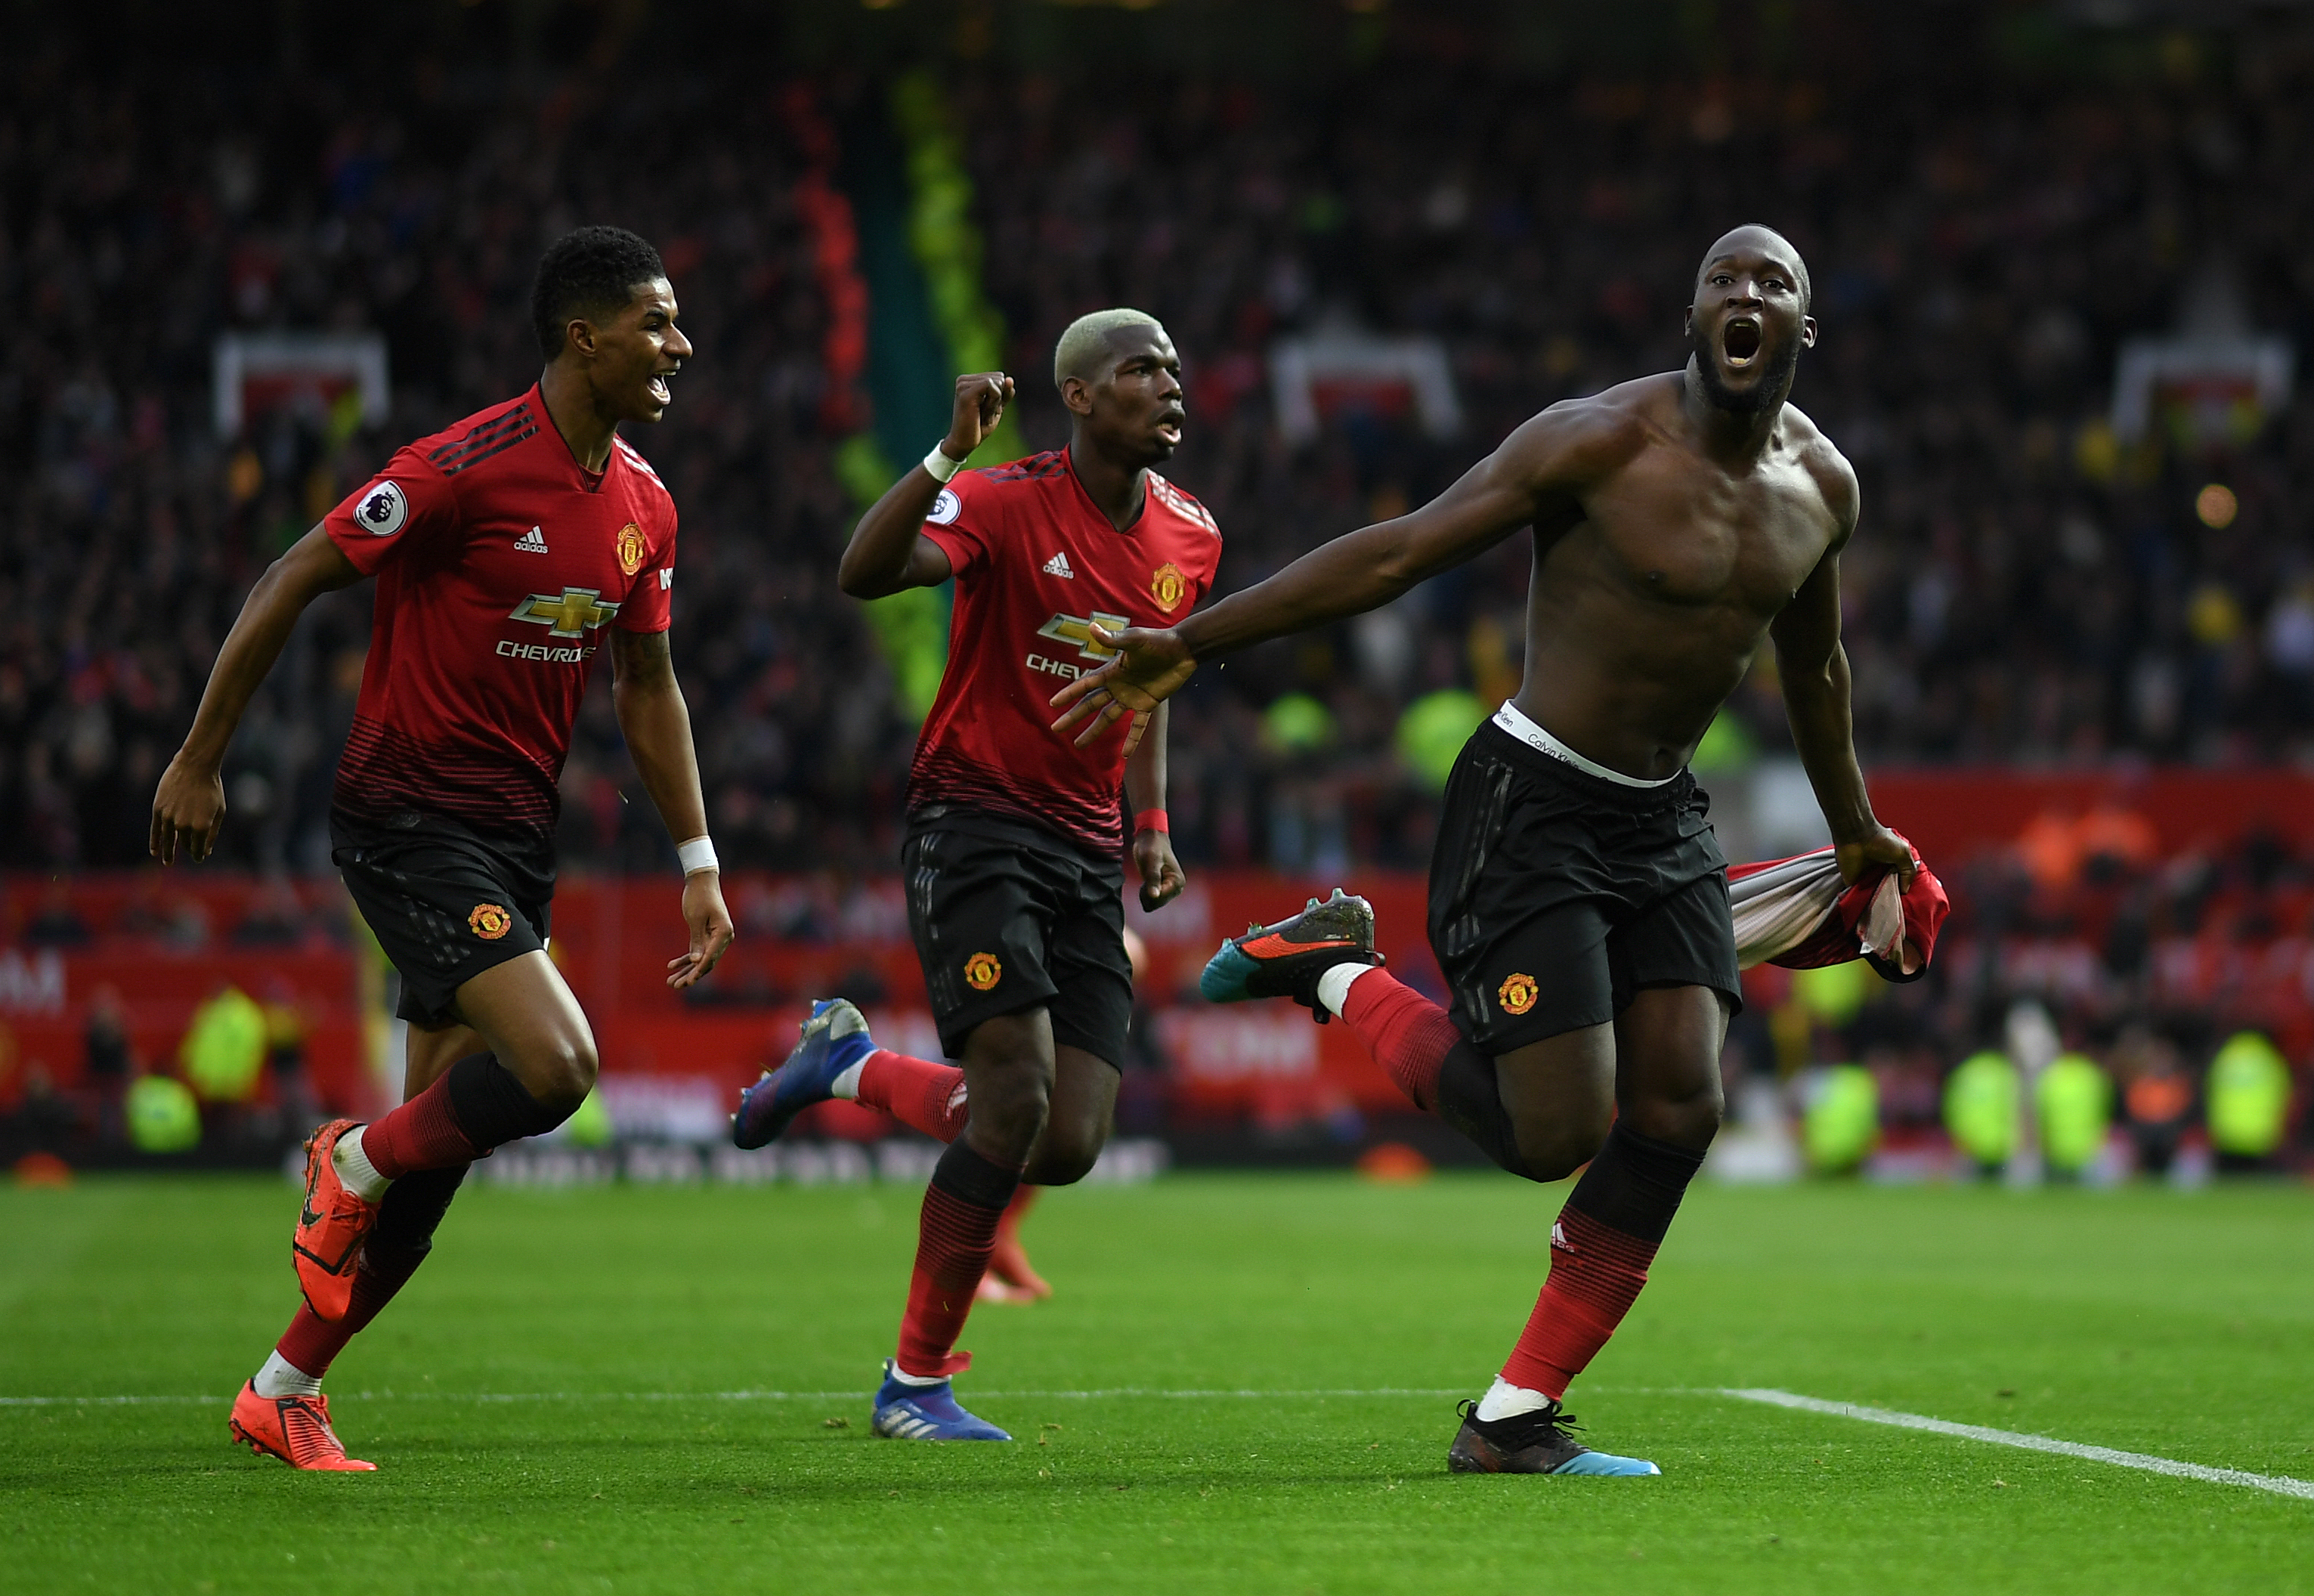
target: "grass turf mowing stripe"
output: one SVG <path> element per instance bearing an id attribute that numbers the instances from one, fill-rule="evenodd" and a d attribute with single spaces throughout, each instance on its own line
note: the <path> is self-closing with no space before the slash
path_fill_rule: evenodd
<path id="1" fill-rule="evenodd" d="M 1771 1389 L 1721 1388 L 1718 1395 L 1788 1408 L 2086 1459 L 2172 1477 L 2248 1487 L 2286 1496 L 2314 1500 L 2314 1481 L 2216 1468 L 2052 1438 L 1940 1420 L 1923 1415 L 1816 1398 Z"/>
<path id="2" fill-rule="evenodd" d="M 373 1390 L 335 1393 L 343 1400 L 419 1400 L 489 1404 L 584 1402 L 646 1402 L 844 1401 L 861 1397 L 862 1389 L 829 1391 L 786 1391 L 777 1390 L 479 1393 Z M 1066 1390 L 975 1390 L 976 1398 L 1086 1400 L 1121 1398 L 1196 1400 L 1367 1398 L 1440 1398 L 1464 1395 L 1462 1389 L 1373 1388 L 1275 1390 L 1117 1388 Z M 224 1405 L 234 1399 L 227 1395 L 153 1395 L 41 1396 L 0 1397 L 0 1407 Z"/>

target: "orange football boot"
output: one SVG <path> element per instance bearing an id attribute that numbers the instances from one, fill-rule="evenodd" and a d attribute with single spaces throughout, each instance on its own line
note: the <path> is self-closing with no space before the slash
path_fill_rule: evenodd
<path id="1" fill-rule="evenodd" d="M 326 1396 L 265 1398 L 254 1391 L 253 1381 L 246 1381 L 234 1406 L 228 1425 L 234 1441 L 249 1445 L 252 1452 L 277 1457 L 296 1468 L 321 1471 L 375 1471 L 374 1463 L 349 1458 L 331 1425 Z"/>
<path id="2" fill-rule="evenodd" d="M 344 1186 L 334 1168 L 333 1152 L 340 1137 L 358 1126 L 351 1119 L 337 1119 L 322 1126 L 307 1140 L 306 1188 L 301 1214 L 293 1239 L 293 1258 L 304 1296 L 317 1316 L 329 1322 L 341 1321 L 348 1310 L 354 1277 L 366 1239 L 376 1218 L 379 1205 L 361 1198 Z"/>

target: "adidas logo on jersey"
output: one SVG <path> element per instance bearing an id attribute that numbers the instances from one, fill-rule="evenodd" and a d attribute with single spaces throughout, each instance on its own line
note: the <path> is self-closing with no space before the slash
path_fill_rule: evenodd
<path id="1" fill-rule="evenodd" d="M 530 531 L 517 540 L 511 547 L 518 551 L 546 553 L 550 551 L 540 526 L 534 525 Z"/>
<path id="2" fill-rule="evenodd" d="M 1056 553 L 1041 568 L 1043 573 L 1068 579 L 1073 579 L 1074 573 L 1064 551 Z"/>

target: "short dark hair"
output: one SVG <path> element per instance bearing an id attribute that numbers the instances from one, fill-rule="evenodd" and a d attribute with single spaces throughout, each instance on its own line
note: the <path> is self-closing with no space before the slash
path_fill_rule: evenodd
<path id="1" fill-rule="evenodd" d="M 531 304 L 534 330 L 543 355 L 550 363 L 563 351 L 568 323 L 575 315 L 594 319 L 628 305 L 639 287 L 667 275 L 659 255 L 649 242 L 631 232 L 615 226 L 592 225 L 578 228 L 555 241 L 542 258 L 534 282 Z"/>

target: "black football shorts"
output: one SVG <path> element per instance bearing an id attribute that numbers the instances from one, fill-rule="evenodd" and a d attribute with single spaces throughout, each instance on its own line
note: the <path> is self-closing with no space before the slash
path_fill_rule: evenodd
<path id="1" fill-rule="evenodd" d="M 945 805 L 937 812 L 914 817 L 902 852 L 910 925 L 943 1048 L 950 1058 L 961 1058 L 969 1033 L 985 1019 L 1041 1007 L 1048 1010 L 1055 1044 L 1081 1048 L 1115 1067 L 1121 1066 L 1132 1010 L 1131 968 L 1123 941 L 1123 866 L 1037 827 Z"/>
<path id="2" fill-rule="evenodd" d="M 332 858 L 358 908 L 402 979 L 398 1017 L 428 1027 L 457 1023 L 453 1000 L 459 986 L 489 968 L 546 946 L 555 869 L 552 843 L 478 833 L 449 817 L 411 811 L 380 822 L 331 810 Z"/>
<path id="3" fill-rule="evenodd" d="M 1661 786 L 1634 789 L 1600 778 L 1535 749 L 1489 721 L 1481 725 L 1458 758 L 1446 789 L 1429 884 L 1428 933 L 1451 991 L 1453 1014 L 1467 1038 L 1494 1056 L 1559 1034 L 1612 1021 L 1645 987 L 1698 985 L 1713 988 L 1740 1010 L 1742 992 L 1723 857 L 1708 819 L 1709 798 L 1687 771 Z"/>

